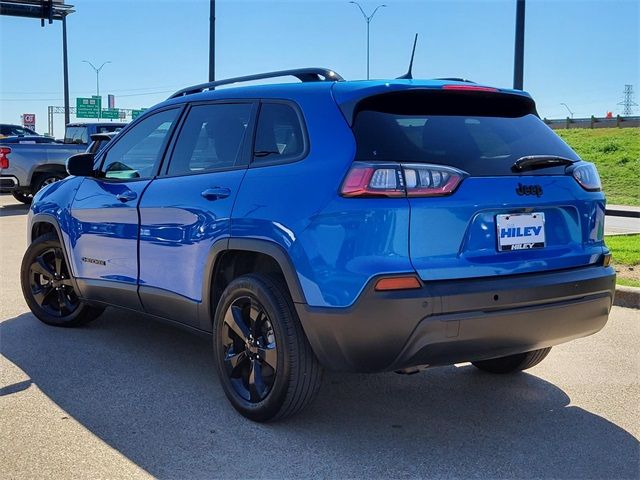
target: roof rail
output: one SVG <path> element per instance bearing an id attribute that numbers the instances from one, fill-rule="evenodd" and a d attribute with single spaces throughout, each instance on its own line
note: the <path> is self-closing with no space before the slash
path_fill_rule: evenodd
<path id="1" fill-rule="evenodd" d="M 301 68 L 270 72 L 232 78 L 195 85 L 179 90 L 168 98 L 174 98 L 190 94 L 202 92 L 202 91 L 215 88 L 217 86 L 263 79 L 291 76 L 295 77 L 304 82 L 327 81 L 344 81 L 343 77 L 330 69 L 322 68 Z"/>

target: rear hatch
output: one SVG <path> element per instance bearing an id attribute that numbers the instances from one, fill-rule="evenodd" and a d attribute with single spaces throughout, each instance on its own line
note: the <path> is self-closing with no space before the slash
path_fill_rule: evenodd
<path id="1" fill-rule="evenodd" d="M 365 195 L 376 195 L 378 186 L 382 195 L 397 196 L 398 189 L 405 192 L 410 204 L 409 250 L 412 264 L 424 281 L 518 274 L 571 268 L 597 263 L 603 254 L 604 201 L 595 167 L 585 162 L 538 118 L 533 101 L 528 96 L 475 86 L 456 85 L 449 88 L 404 90 L 370 96 L 358 102 L 353 111 L 353 129 L 357 144 L 356 167 L 387 167 L 388 175 L 372 174 L 370 182 L 378 181 Z"/>

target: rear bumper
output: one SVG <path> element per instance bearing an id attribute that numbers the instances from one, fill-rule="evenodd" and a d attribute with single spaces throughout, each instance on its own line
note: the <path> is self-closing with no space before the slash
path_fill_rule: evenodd
<path id="1" fill-rule="evenodd" d="M 16 176 L 9 175 L 0 175 L 0 192 L 12 192 L 15 188 L 19 187 L 19 182 Z"/>
<path id="2" fill-rule="evenodd" d="M 304 330 L 320 362 L 326 367 L 334 370 L 368 372 L 395 370 L 420 365 L 443 365 L 499 357 L 551 346 L 595 333 L 606 325 L 615 289 L 615 273 L 612 267 L 592 266 L 575 269 L 544 273 L 466 280 L 428 282 L 421 289 L 392 292 L 376 292 L 373 287 L 375 280 L 370 283 L 354 305 L 346 309 L 309 307 L 306 303 L 296 305 Z"/>

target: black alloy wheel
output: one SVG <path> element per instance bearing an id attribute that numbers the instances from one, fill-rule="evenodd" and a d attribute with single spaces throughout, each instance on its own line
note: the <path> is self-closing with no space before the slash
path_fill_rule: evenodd
<path id="1" fill-rule="evenodd" d="M 57 317 L 65 317 L 70 315 L 81 305 L 74 290 L 61 248 L 52 247 L 45 250 L 39 255 L 35 257 L 29 268 L 29 284 L 33 298 L 37 303 L 47 314 Z"/>
<path id="2" fill-rule="evenodd" d="M 43 322 L 49 325 L 71 327 L 82 325 L 94 319 L 104 311 L 103 307 L 92 306 L 85 303 L 79 298 L 59 240 L 55 233 L 47 233 L 35 239 L 25 252 L 22 262 L 20 276 L 22 291 L 26 302 L 34 315 Z"/>
<path id="3" fill-rule="evenodd" d="M 257 403 L 265 399 L 273 386 L 276 376 L 278 354 L 274 331 L 269 318 L 263 307 L 256 299 L 249 296 L 238 297 L 225 312 L 222 338 L 224 353 L 224 360 L 227 374 L 235 391 L 244 399 L 253 403 Z"/>
<path id="4" fill-rule="evenodd" d="M 231 281 L 225 288 L 217 305 L 213 325 L 213 342 L 215 366 L 225 394 L 232 405 L 239 413 L 253 421 L 264 422 L 288 417 L 300 411 L 314 399 L 319 390 L 322 374 L 322 369 L 305 335 L 285 281 L 282 277 L 275 274 L 261 274 L 253 273 L 241 276 Z"/>

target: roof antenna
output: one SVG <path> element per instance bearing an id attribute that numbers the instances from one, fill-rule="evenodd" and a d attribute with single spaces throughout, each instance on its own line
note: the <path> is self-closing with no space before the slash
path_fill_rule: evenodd
<path id="1" fill-rule="evenodd" d="M 409 68 L 407 73 L 399 77 L 396 78 L 398 79 L 413 79 L 412 74 L 412 69 L 414 58 L 415 51 L 417 42 L 418 35 L 416 32 L 415 36 L 414 41 Z"/>

